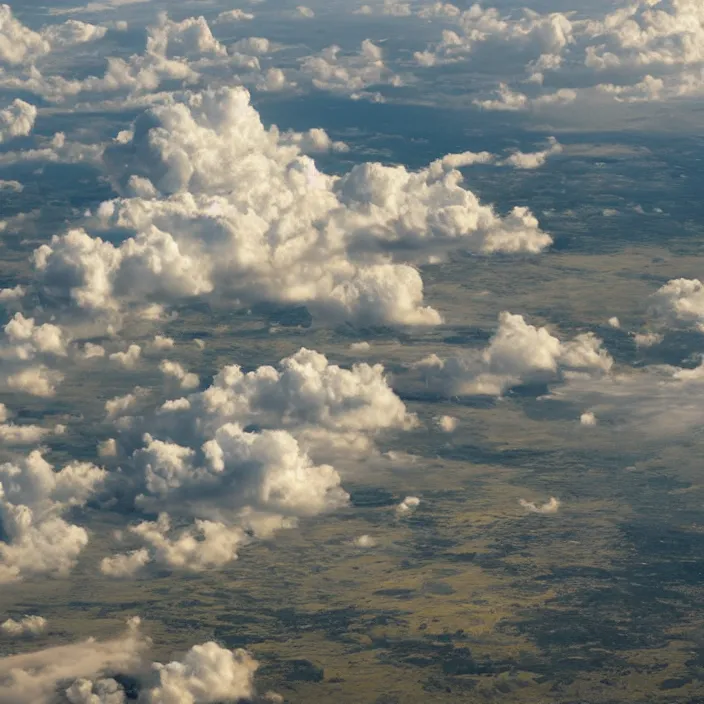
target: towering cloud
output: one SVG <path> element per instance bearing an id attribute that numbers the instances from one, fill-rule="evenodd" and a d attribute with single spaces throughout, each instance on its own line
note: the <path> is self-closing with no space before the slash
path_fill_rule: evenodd
<path id="1" fill-rule="evenodd" d="M 36 251 L 34 259 L 40 284 L 46 293 L 92 314 L 113 314 L 136 301 L 168 302 L 215 293 L 246 301 L 270 300 L 307 305 L 317 314 L 369 323 L 424 325 L 440 323 L 440 314 L 423 304 L 423 283 L 412 263 L 436 259 L 450 248 L 482 252 L 539 252 L 552 242 L 526 208 L 518 207 L 503 218 L 462 186 L 459 171 L 433 168 L 415 172 L 371 163 L 358 166 L 342 178 L 322 174 L 289 135 L 264 127 L 244 88 L 228 88 L 185 95 L 184 101 L 151 108 L 105 152 L 106 165 L 123 197 L 103 204 L 90 228 L 119 228 L 127 236 L 118 246 L 80 229 L 57 236 Z"/>

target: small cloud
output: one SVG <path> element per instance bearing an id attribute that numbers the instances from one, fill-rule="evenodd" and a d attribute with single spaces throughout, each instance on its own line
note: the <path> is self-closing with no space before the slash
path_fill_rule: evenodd
<path id="1" fill-rule="evenodd" d="M 18 285 L 12 288 L 4 288 L 0 289 L 0 302 L 16 301 L 24 297 L 25 293 L 25 289 L 22 285 Z"/>
<path id="2" fill-rule="evenodd" d="M 99 457 L 103 458 L 114 457 L 118 455 L 117 448 L 117 443 L 114 437 L 106 440 L 99 443 L 97 449 Z"/>
<path id="3" fill-rule="evenodd" d="M 87 342 L 83 347 L 79 354 L 82 359 L 86 359 L 100 358 L 104 357 L 106 353 L 104 348 L 100 345 Z"/>
<path id="4" fill-rule="evenodd" d="M 660 344 L 664 337 L 662 334 L 650 332 L 645 333 L 637 333 L 633 334 L 634 341 L 638 349 L 642 347 L 647 348 Z"/>
<path id="5" fill-rule="evenodd" d="M 420 498 L 413 496 L 407 496 L 401 503 L 396 506 L 396 512 L 397 516 L 404 516 L 414 512 L 420 504 Z"/>
<path id="6" fill-rule="evenodd" d="M 377 545 L 377 541 L 370 535 L 364 534 L 354 539 L 353 543 L 356 547 L 365 548 L 372 548 Z"/>
<path id="7" fill-rule="evenodd" d="M 30 615 L 32 616 L 25 616 L 19 620 L 16 620 L 11 618 L 0 624 L 0 630 L 2 634 L 9 637 L 32 636 L 38 635 L 46 629 L 47 621 L 44 617 Z"/>
<path id="8" fill-rule="evenodd" d="M 621 326 L 620 322 L 618 317 L 614 316 L 610 318 L 609 317 L 608 323 L 612 328 L 619 329 Z"/>
<path id="9" fill-rule="evenodd" d="M 152 350 L 157 350 L 161 351 L 165 350 L 169 350 L 173 348 L 175 343 L 172 338 L 160 335 L 156 335 L 149 345 Z"/>
<path id="10" fill-rule="evenodd" d="M 456 417 L 446 415 L 436 416 L 434 419 L 437 427 L 442 431 L 448 433 L 452 433 L 458 427 L 459 421 Z"/>
<path id="11" fill-rule="evenodd" d="M 350 344 L 349 348 L 351 352 L 365 353 L 371 351 L 371 346 L 369 342 L 363 341 L 362 342 L 358 342 Z"/>
<path id="12" fill-rule="evenodd" d="M 586 412 L 580 415 L 580 421 L 581 425 L 586 426 L 593 426 L 597 425 L 597 418 L 593 412 Z"/>
<path id="13" fill-rule="evenodd" d="M 548 502 L 541 505 L 536 505 L 536 503 L 527 501 L 523 499 L 519 500 L 520 505 L 529 512 L 546 515 L 557 513 L 561 504 L 557 498 L 551 497 Z"/>
<path id="14" fill-rule="evenodd" d="M 131 369 L 135 368 L 141 356 L 141 349 L 137 344 L 133 344 L 125 351 L 113 353 L 109 357 L 110 361 L 117 363 L 127 369 Z"/>

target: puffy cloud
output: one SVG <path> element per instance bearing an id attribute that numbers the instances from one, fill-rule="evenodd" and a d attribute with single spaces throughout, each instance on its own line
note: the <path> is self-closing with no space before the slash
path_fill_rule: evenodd
<path id="1" fill-rule="evenodd" d="M 139 428 L 153 428 L 153 434 L 146 434 L 129 458 L 130 475 L 142 492 L 135 501 L 142 510 L 162 513 L 157 521 L 143 521 L 131 527 L 128 533 L 143 549 L 104 559 L 101 568 L 106 574 L 129 576 L 152 562 L 174 568 L 201 570 L 220 566 L 237 558 L 238 551 L 251 537 L 264 536 L 295 524 L 296 519 L 337 510 L 349 501 L 338 472 L 329 464 L 313 459 L 317 455 L 347 455 L 352 449 L 368 451 L 371 441 L 382 430 L 406 430 L 418 422 L 388 385 L 381 365 L 355 364 L 350 370 L 334 365 L 318 352 L 303 349 L 280 362 L 278 368 L 265 366 L 246 373 L 234 364 L 221 370 L 206 390 L 165 402 L 153 417 L 140 420 Z M 133 426 L 124 415 L 137 410 L 138 396 L 132 394 L 106 403 L 109 418 L 119 425 L 125 446 L 134 446 Z"/>
<path id="2" fill-rule="evenodd" d="M 0 289 L 0 302 L 6 303 L 6 302 L 19 300 L 24 297 L 26 291 L 25 287 L 19 285 L 14 286 L 16 287 L 8 288 L 4 288 Z"/>
<path id="3" fill-rule="evenodd" d="M 534 97 L 518 92 L 504 83 L 499 84 L 498 99 L 476 99 L 475 104 L 489 110 L 523 110 L 568 103 L 583 93 L 588 96 L 613 96 L 616 100 L 632 102 L 655 101 L 701 95 L 704 90 L 704 53 L 700 48 L 704 42 L 704 17 L 701 4 L 696 0 L 636 0 L 599 16 L 588 8 L 586 19 L 560 12 L 539 13 L 532 10 L 506 14 L 495 8 L 484 8 L 476 4 L 464 11 L 452 5 L 437 3 L 422 8 L 418 14 L 425 19 L 438 19 L 449 28 L 442 30 L 442 40 L 415 54 L 417 64 L 428 67 L 461 61 L 476 61 L 502 76 L 527 76 L 520 81 L 529 87 Z M 563 87 L 555 93 L 544 92 L 547 74 L 553 74 Z"/>
<path id="4" fill-rule="evenodd" d="M 0 630 L 5 636 L 16 637 L 30 635 L 38 635 L 46 629 L 47 625 L 47 620 L 40 616 L 31 615 L 22 617 L 18 620 L 12 619 L 8 619 L 0 624 Z"/>
<path id="5" fill-rule="evenodd" d="M 0 143 L 12 138 L 16 137 L 29 135 L 34 126 L 37 113 L 36 107 L 20 99 L 15 99 L 11 105 L 0 112 Z"/>
<path id="6" fill-rule="evenodd" d="M 107 32 L 107 28 L 103 26 L 98 26 L 90 24 L 77 20 L 69 20 L 62 24 L 50 25 L 44 28 L 41 33 L 42 37 L 47 41 L 53 50 L 72 47 L 78 45 L 95 41 L 103 38 Z"/>
<path id="7" fill-rule="evenodd" d="M 64 692 L 66 699 L 71 704 L 126 704 L 126 696 L 124 688 L 114 678 L 103 678 L 93 681 L 82 678 L 77 680 Z"/>
<path id="8" fill-rule="evenodd" d="M 499 327 L 486 348 L 481 351 L 472 351 L 460 356 L 445 360 L 433 355 L 414 365 L 426 373 L 428 381 L 433 381 L 452 394 L 500 395 L 513 386 L 536 381 L 548 382 L 557 380 L 567 374 L 579 373 L 598 376 L 609 372 L 613 364 L 612 358 L 602 346 L 602 341 L 591 333 L 577 335 L 574 339 L 564 342 L 554 336 L 545 328 L 537 328 L 525 322 L 523 316 L 502 312 L 499 318 Z"/>
<path id="9" fill-rule="evenodd" d="M 597 423 L 597 418 L 593 412 L 583 412 L 580 417 L 580 421 L 581 425 L 588 426 L 595 426 Z"/>
<path id="10" fill-rule="evenodd" d="M 384 0 L 380 6 L 374 6 L 366 4 L 361 6 L 355 13 L 365 15 L 379 14 L 388 16 L 401 17 L 407 17 L 413 14 L 409 3 L 398 0 Z"/>
<path id="11" fill-rule="evenodd" d="M 60 434 L 64 426 L 58 426 L 54 429 L 46 428 L 32 424 L 28 425 L 18 425 L 11 423 L 0 423 L 0 441 L 9 446 L 18 445 L 34 445 L 53 432 Z"/>
<path id="12" fill-rule="evenodd" d="M 219 14 L 216 19 L 216 23 L 225 23 L 245 21 L 249 21 L 255 18 L 254 14 L 246 12 L 241 9 L 234 9 L 232 10 L 224 11 Z"/>
<path id="13" fill-rule="evenodd" d="M 525 153 L 520 151 L 516 151 L 505 159 L 504 163 L 520 169 L 535 169 L 545 164 L 545 163 L 550 156 L 556 155 L 561 153 L 563 149 L 554 137 L 549 139 L 549 146 L 545 150 L 529 153 Z"/>
<path id="14" fill-rule="evenodd" d="M 0 6 L 0 60 L 7 64 L 19 64 L 29 59 L 49 52 L 51 48 L 49 42 L 38 33 L 31 30 L 15 18 L 9 5 L 4 4 Z"/>
<path id="15" fill-rule="evenodd" d="M 371 347 L 370 343 L 365 341 L 360 341 L 362 342 L 351 343 L 349 347 L 350 351 L 357 353 L 367 353 L 371 351 Z"/>
<path id="16" fill-rule="evenodd" d="M 174 569 L 182 569 L 196 572 L 220 567 L 238 558 L 237 549 L 248 540 L 246 534 L 240 526 L 231 526 L 221 522 L 196 519 L 193 525 L 177 530 L 173 530 L 170 515 L 161 512 L 157 521 L 151 522 L 145 521 L 130 527 L 130 532 L 149 547 L 102 559 L 100 568 L 104 575 L 120 577 L 131 577 L 151 562 Z"/>
<path id="17" fill-rule="evenodd" d="M 76 20 L 70 20 L 62 24 L 52 25 L 43 28 L 38 32 L 31 30 L 14 17 L 11 6 L 3 3 L 0 7 L 0 62 L 11 65 L 18 65 L 31 62 L 53 51 L 101 39 L 106 33 L 106 28 L 92 25 Z"/>
<path id="18" fill-rule="evenodd" d="M 230 651 L 213 642 L 209 642 L 191 648 L 181 660 L 154 666 L 159 679 L 159 684 L 148 691 L 148 701 L 152 704 L 212 704 L 223 700 L 234 701 L 251 699 L 254 691 L 253 676 L 259 664 L 244 650 Z"/>
<path id="19" fill-rule="evenodd" d="M 106 419 L 110 421 L 114 421 L 119 418 L 132 414 L 138 407 L 141 401 L 148 392 L 140 387 L 136 387 L 131 393 L 119 397 L 115 397 L 105 402 Z"/>
<path id="20" fill-rule="evenodd" d="M 558 513 L 561 503 L 557 498 L 551 497 L 547 503 L 539 504 L 522 499 L 519 500 L 520 505 L 528 512 L 546 515 Z"/>
<path id="21" fill-rule="evenodd" d="M 364 97 L 381 98 L 376 94 L 370 94 L 367 89 L 387 85 L 398 87 L 403 83 L 401 78 L 384 64 L 382 49 L 367 38 L 362 43 L 358 53 L 350 55 L 343 54 L 339 46 L 334 45 L 327 48 L 317 55 L 306 57 L 301 64 L 301 71 L 309 77 L 315 87 L 322 90 L 349 95 L 355 99 Z"/>
<path id="22" fill-rule="evenodd" d="M 114 438 L 110 438 L 100 442 L 97 449 L 99 457 L 104 458 L 115 457 L 118 453 L 118 449 L 117 442 Z"/>
<path id="23" fill-rule="evenodd" d="M 63 379 L 63 374 L 57 370 L 48 367 L 46 364 L 68 356 L 68 338 L 61 328 L 51 323 L 37 324 L 34 318 L 27 318 L 18 311 L 3 328 L 4 337 L 0 339 L 0 384 L 8 389 L 37 396 L 49 397 L 55 395 L 56 387 Z"/>
<path id="24" fill-rule="evenodd" d="M 106 477 L 105 471 L 89 463 L 74 462 L 57 471 L 45 461 L 39 452 L 35 451 L 19 462 L 0 464 L 0 517 L 3 538 L 0 542 L 0 583 L 12 582 L 31 575 L 44 574 L 66 574 L 73 566 L 78 556 L 88 541 L 88 533 L 84 528 L 67 523 L 62 516 L 70 508 L 82 506 Z"/>
<path id="25" fill-rule="evenodd" d="M 397 505 L 395 511 L 398 516 L 403 516 L 408 515 L 414 512 L 420 504 L 421 502 L 419 498 L 414 496 L 408 496 L 403 499 L 403 501 Z"/>
<path id="26" fill-rule="evenodd" d="M 662 334 L 651 332 L 647 332 L 643 333 L 634 333 L 633 336 L 634 341 L 637 347 L 644 347 L 646 348 L 654 346 L 661 343 L 664 338 Z"/>
<path id="27" fill-rule="evenodd" d="M 459 61 L 470 55 L 482 44 L 510 44 L 513 49 L 518 46 L 529 51 L 537 59 L 543 56 L 559 56 L 564 49 L 573 43 L 573 24 L 566 14 L 552 13 L 544 15 L 529 10 L 517 18 L 503 17 L 497 8 L 483 8 L 476 3 L 463 13 L 451 5 L 438 4 L 426 8 L 421 12 L 425 18 L 440 17 L 451 20 L 457 31 L 447 29 L 442 32 L 442 41 L 415 56 L 420 65 L 435 65 Z"/>
<path id="28" fill-rule="evenodd" d="M 364 534 L 357 537 L 353 540 L 353 544 L 357 547 L 366 549 L 375 547 L 377 545 L 377 541 L 371 536 L 367 534 Z"/>
<path id="29" fill-rule="evenodd" d="M 376 164 L 358 165 L 342 178 L 322 174 L 300 148 L 330 146 L 320 132 L 310 132 L 299 138 L 264 128 L 244 89 L 236 88 L 187 95 L 183 102 L 155 107 L 138 119 L 132 132 L 106 150 L 106 161 L 114 182 L 127 196 L 103 204 L 96 213 L 96 226 L 121 229 L 130 235 L 118 246 L 82 230 L 72 230 L 41 246 L 33 256 L 39 284 L 51 299 L 65 301 L 91 315 L 113 315 L 129 304 L 162 303 L 219 292 L 245 301 L 270 300 L 307 305 L 314 313 L 372 324 L 436 325 L 441 319 L 437 311 L 423 305 L 422 277 L 410 264 L 437 259 L 453 248 L 484 252 L 539 252 L 552 243 L 528 209 L 518 206 L 503 218 L 461 185 L 462 175 L 449 165 L 416 171 Z"/>
<path id="30" fill-rule="evenodd" d="M 116 674 L 134 671 L 142 665 L 143 653 L 149 643 L 138 633 L 139 619 L 131 619 L 127 634 L 114 640 L 99 641 L 92 638 L 79 643 L 48 648 L 34 652 L 0 658 L 0 704 L 56 704 L 60 686 L 69 689 L 66 693 L 71 704 L 123 704 L 125 699 L 86 698 L 84 694 L 95 691 L 91 679 L 101 680 L 101 684 L 95 683 L 96 696 L 107 691 L 107 682 L 99 673 L 110 671 Z M 85 681 L 90 682 L 90 689 L 85 685 Z"/>
<path id="31" fill-rule="evenodd" d="M 191 17 L 179 22 L 172 21 L 165 15 L 160 15 L 158 24 L 150 29 L 147 44 L 147 52 L 170 58 L 197 55 L 197 56 L 211 54 L 217 56 L 227 55 L 227 49 L 215 39 L 204 17 Z"/>
<path id="32" fill-rule="evenodd" d="M 164 376 L 177 382 L 182 389 L 194 389 L 200 384 L 199 378 L 196 374 L 186 371 L 180 363 L 167 360 L 163 360 L 158 367 Z"/>
<path id="33" fill-rule="evenodd" d="M 80 358 L 87 360 L 89 359 L 102 358 L 106 355 L 105 348 L 100 345 L 88 342 L 87 341 L 81 350 L 79 354 Z"/>
<path id="34" fill-rule="evenodd" d="M 141 357 L 141 347 L 135 344 L 131 344 L 126 350 L 113 353 L 109 355 L 109 360 L 118 364 L 128 369 L 132 369 L 136 367 Z"/>
<path id="35" fill-rule="evenodd" d="M 266 430 L 259 433 L 246 432 L 238 425 L 226 424 L 217 429 L 214 437 L 202 445 L 203 463 L 198 462 L 198 453 L 190 448 L 146 437 L 146 446 L 135 454 L 134 462 L 143 469 L 147 494 L 138 497 L 139 504 L 149 508 L 176 506 L 182 512 L 201 516 L 235 518 L 238 510 L 248 507 L 264 512 L 296 516 L 312 515 L 337 508 L 347 503 L 347 495 L 340 487 L 340 477 L 330 465 L 315 465 L 301 449 L 295 438 L 284 430 Z"/>
<path id="36" fill-rule="evenodd" d="M 697 279 L 690 280 L 681 278 L 669 281 L 652 296 L 652 313 L 666 324 L 675 325 L 683 324 L 692 326 L 699 330 L 704 332 L 704 284 Z"/>
<path id="37" fill-rule="evenodd" d="M 253 680 L 258 664 L 245 650 L 229 650 L 213 642 L 193 646 L 180 658 L 167 663 L 149 662 L 146 657 L 151 641 L 139 633 L 140 619 L 129 619 L 127 633 L 119 638 L 100 641 L 93 638 L 78 643 L 48 648 L 30 653 L 0 658 L 0 704 L 56 704 L 67 700 L 71 704 L 125 704 L 133 699 L 119 682 L 117 675 L 132 675 L 138 686 L 138 701 L 142 704 L 215 704 L 222 701 L 283 701 L 272 694 L 257 697 Z"/>
<path id="38" fill-rule="evenodd" d="M 191 411 L 201 416 L 200 424 L 213 424 L 217 427 L 227 422 L 245 424 L 255 423 L 263 427 L 313 427 L 336 431 L 376 432 L 380 429 L 403 428 L 415 422 L 403 403 L 389 386 L 382 365 L 356 364 L 349 370 L 330 363 L 323 354 L 302 348 L 299 352 L 282 360 L 277 368 L 264 366 L 246 374 L 239 366 L 227 366 L 216 375 L 211 386 L 203 392 L 189 397 Z"/>
<path id="39" fill-rule="evenodd" d="M 577 100 L 577 93 L 574 89 L 563 88 L 556 91 L 531 98 L 526 94 L 512 90 L 507 84 L 501 82 L 495 93 L 496 98 L 488 99 L 476 99 L 472 102 L 481 109 L 491 111 L 510 111 L 539 110 L 546 107 L 569 104 Z"/>
<path id="40" fill-rule="evenodd" d="M 346 152 L 350 149 L 344 142 L 338 141 L 333 141 L 325 131 L 320 128 L 313 128 L 304 133 L 292 132 L 286 132 L 281 135 L 282 143 L 289 142 L 298 146 L 303 153 L 310 154 L 333 152 Z"/>
<path id="41" fill-rule="evenodd" d="M 172 338 L 160 335 L 156 335 L 150 344 L 150 349 L 161 351 L 173 349 L 175 342 Z"/>
<path id="42" fill-rule="evenodd" d="M 120 554 L 110 557 L 103 558 L 100 565 L 100 569 L 101 573 L 107 576 L 117 578 L 132 577 L 144 567 L 150 560 L 149 551 L 143 548 L 124 554 Z"/>
<path id="43" fill-rule="evenodd" d="M 448 433 L 452 433 L 458 426 L 459 422 L 457 418 L 452 416 L 447 415 L 443 415 L 434 418 L 436 424 L 438 428 L 444 432 Z"/>

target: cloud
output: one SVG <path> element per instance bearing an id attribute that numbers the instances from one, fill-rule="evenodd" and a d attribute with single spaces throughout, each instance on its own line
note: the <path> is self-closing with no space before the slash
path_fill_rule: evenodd
<path id="1" fill-rule="evenodd" d="M 614 431 L 625 437 L 627 433 L 636 433 L 641 443 L 643 434 L 651 439 L 682 436 L 700 427 L 704 420 L 704 405 L 701 400 L 704 389 L 704 364 L 691 368 L 685 368 L 667 365 L 649 365 L 600 378 L 573 377 L 566 384 L 553 388 L 546 399 L 588 407 L 600 420 L 607 420 Z"/>
<path id="2" fill-rule="evenodd" d="M 487 110 L 525 110 L 566 104 L 581 97 L 594 101 L 609 95 L 618 101 L 643 102 L 669 100 L 701 95 L 704 88 L 704 53 L 700 48 L 704 43 L 704 16 L 701 4 L 696 0 L 637 0 L 601 15 L 587 8 L 586 17 L 560 12 L 541 13 L 526 9 L 521 13 L 504 13 L 496 8 L 483 8 L 476 4 L 464 11 L 450 4 L 429 4 L 417 11 L 420 18 L 440 21 L 445 27 L 440 41 L 414 54 L 419 66 L 430 67 L 459 62 L 476 62 L 494 73 L 523 84 L 533 96 L 518 91 L 500 79 L 497 99 L 474 99 L 475 104 Z M 556 93 L 543 86 L 556 84 L 563 86 Z"/>
<path id="3" fill-rule="evenodd" d="M 357 547 L 366 549 L 376 547 L 377 542 L 371 535 L 364 534 L 357 537 L 353 540 L 353 544 Z"/>
<path id="4" fill-rule="evenodd" d="M 224 367 L 205 390 L 165 402 L 152 416 L 142 415 L 138 424 L 130 422 L 130 414 L 138 410 L 140 395 L 133 393 L 107 402 L 108 420 L 114 422 L 121 435 L 120 445 L 128 449 L 129 462 L 123 466 L 136 486 L 136 506 L 145 512 L 161 514 L 157 521 L 141 521 L 128 530 L 134 551 L 105 559 L 100 567 L 105 574 L 129 576 L 152 562 L 173 568 L 199 570 L 215 568 L 237 559 L 239 549 L 253 538 L 294 526 L 298 518 L 336 511 L 349 502 L 338 472 L 331 464 L 315 458 L 347 456 L 352 452 L 367 454 L 380 431 L 405 431 L 418 423 L 388 384 L 381 365 L 355 364 L 349 370 L 330 363 L 324 355 L 303 348 L 297 353 L 282 360 L 277 367 L 263 366 L 246 373 L 236 365 Z M 134 437 L 137 429 L 151 431 L 142 437 Z"/>
<path id="5" fill-rule="evenodd" d="M 209 642 L 191 648 L 181 660 L 154 667 L 160 681 L 158 685 L 149 690 L 148 697 L 149 704 L 169 704 L 179 702 L 184 704 L 200 702 L 208 704 L 226 700 L 238 700 L 251 699 L 254 691 L 253 679 L 258 663 L 244 650 L 230 651 L 213 642 Z"/>
<path id="6" fill-rule="evenodd" d="M 548 515 L 557 513 L 560 507 L 561 503 L 557 498 L 551 497 L 548 502 L 540 505 L 523 499 L 518 500 L 520 504 L 527 512 Z"/>
<path id="7" fill-rule="evenodd" d="M 651 312 L 654 317 L 666 324 L 673 326 L 692 326 L 699 330 L 704 332 L 704 284 L 697 279 L 686 279 L 682 278 L 669 281 L 652 296 L 652 305 Z"/>
<path id="8" fill-rule="evenodd" d="M 525 153 L 520 151 L 516 151 L 505 159 L 503 163 L 513 166 L 519 169 L 535 169 L 543 166 L 549 157 L 559 154 L 564 150 L 554 137 L 549 139 L 549 145 L 546 150 L 530 153 Z"/>
<path id="9" fill-rule="evenodd" d="M 369 5 L 369 4 L 362 5 L 359 9 L 355 11 L 355 14 L 368 15 L 378 14 L 387 16 L 402 17 L 410 17 L 413 13 L 410 4 L 399 0 L 383 0 L 382 4 L 378 6 Z"/>
<path id="10" fill-rule="evenodd" d="M 259 663 L 245 650 L 229 650 L 212 641 L 193 646 L 181 658 L 165 663 L 149 662 L 147 654 L 152 642 L 140 633 L 140 618 L 131 618 L 124 636 L 102 641 L 92 638 L 78 643 L 48 648 L 30 653 L 0 658 L 0 704 L 56 704 L 67 701 L 71 704 L 126 704 L 134 698 L 120 683 L 118 675 L 130 675 L 137 684 L 139 704 L 214 704 L 223 701 L 277 702 L 274 693 L 258 697 L 255 690 L 254 677 Z"/>
<path id="11" fill-rule="evenodd" d="M 109 360 L 118 364 L 127 369 L 134 369 L 137 365 L 141 357 L 141 347 L 135 344 L 130 344 L 126 351 L 121 351 L 113 353 L 109 355 Z"/>
<path id="12" fill-rule="evenodd" d="M 26 290 L 22 285 L 17 285 L 11 288 L 4 288 L 0 289 L 0 302 L 5 303 L 11 301 L 15 301 L 19 300 L 24 297 Z"/>
<path id="13" fill-rule="evenodd" d="M 11 637 L 29 636 L 41 634 L 47 628 L 47 620 L 40 616 L 30 615 L 22 617 L 18 620 L 12 619 L 8 619 L 0 624 L 0 632 L 5 635 Z"/>
<path id="14" fill-rule="evenodd" d="M 354 99 L 370 98 L 381 101 L 380 95 L 367 92 L 369 88 L 384 86 L 400 87 L 403 83 L 402 79 L 384 64 L 382 48 L 366 38 L 362 43 L 358 53 L 349 55 L 342 53 L 342 49 L 335 45 L 326 48 L 320 54 L 304 58 L 301 63 L 301 72 L 309 77 L 314 87 L 321 90 L 348 95 Z"/>
<path id="15" fill-rule="evenodd" d="M 586 426 L 595 426 L 597 423 L 597 418 L 593 412 L 583 412 L 580 417 L 580 421 L 581 425 Z"/>
<path id="16" fill-rule="evenodd" d="M 52 52 L 101 39 L 106 33 L 106 28 L 89 24 L 76 20 L 69 20 L 62 24 L 49 25 L 37 31 L 31 30 L 14 17 L 11 6 L 3 3 L 0 7 L 0 62 L 10 66 L 28 65 Z"/>
<path id="17" fill-rule="evenodd" d="M 56 704 L 59 685 L 76 680 L 99 678 L 100 673 L 110 671 L 116 674 L 132 671 L 140 666 L 143 652 L 148 644 L 138 631 L 139 619 L 131 619 L 129 625 L 128 632 L 122 637 L 112 640 L 100 641 L 89 639 L 79 643 L 48 648 L 30 653 L 0 657 L 0 704 Z M 77 698 L 72 701 L 83 704 L 86 700 Z M 80 692 L 80 686 L 73 689 L 77 697 Z M 118 704 L 123 704 L 124 700 L 117 699 Z"/>
<path id="18" fill-rule="evenodd" d="M 447 433 L 452 433 L 458 426 L 459 422 L 457 418 L 452 416 L 446 415 L 442 415 L 434 418 L 435 423 L 440 430 Z"/>
<path id="19" fill-rule="evenodd" d="M 15 99 L 10 106 L 0 111 L 0 143 L 12 138 L 16 137 L 29 135 L 33 128 L 37 115 L 37 111 L 36 107 L 20 99 Z"/>
<path id="20" fill-rule="evenodd" d="M 429 384 L 433 384 L 451 394 L 464 395 L 501 395 L 511 387 L 531 382 L 552 382 L 574 373 L 599 376 L 609 373 L 614 361 L 602 345 L 602 341 L 591 333 L 585 333 L 565 342 L 554 336 L 545 327 L 537 328 L 527 323 L 522 316 L 504 312 L 499 315 L 499 326 L 487 347 L 480 351 L 469 351 L 460 356 L 444 359 L 433 355 L 417 363 L 414 367 L 423 371 Z"/>
<path id="21" fill-rule="evenodd" d="M 169 350 L 173 349 L 175 342 L 172 338 L 160 335 L 156 335 L 153 339 L 149 346 L 152 350 L 162 351 Z"/>
<path id="22" fill-rule="evenodd" d="M 63 426 L 57 426 L 53 429 L 47 428 L 32 424 L 24 425 L 18 425 L 11 423 L 0 423 L 0 441 L 9 446 L 26 445 L 35 445 L 45 437 L 53 433 L 61 434 L 63 430 Z"/>
<path id="23" fill-rule="evenodd" d="M 159 365 L 159 369 L 166 378 L 175 380 L 182 389 L 193 389 L 199 386 L 199 378 L 196 374 L 186 371 L 180 363 L 167 360 L 162 360 Z"/>
<path id="24" fill-rule="evenodd" d="M 634 341 L 637 347 L 644 347 L 646 348 L 654 346 L 661 343 L 664 338 L 662 334 L 651 332 L 647 332 L 643 333 L 634 333 L 633 336 Z"/>
<path id="25" fill-rule="evenodd" d="M 219 13 L 215 21 L 218 23 L 225 23 L 247 21 L 253 20 L 255 18 L 254 14 L 246 12 L 240 9 L 234 9 Z"/>
<path id="26" fill-rule="evenodd" d="M 489 111 L 505 111 L 512 112 L 516 111 L 539 110 L 546 107 L 563 105 L 567 105 L 577 100 L 577 92 L 571 89 L 563 88 L 552 93 L 548 93 L 531 98 L 526 94 L 512 90 L 506 83 L 501 83 L 495 92 L 495 98 L 489 99 L 474 99 L 473 103 L 481 109 Z"/>
<path id="27" fill-rule="evenodd" d="M 423 282 L 413 263 L 440 259 L 453 249 L 485 252 L 538 253 L 552 242 L 528 208 L 516 207 L 503 218 L 462 186 L 459 171 L 434 166 L 417 172 L 371 163 L 359 165 L 340 178 L 323 174 L 300 149 L 336 147 L 315 130 L 297 138 L 263 126 L 244 89 L 236 88 L 187 94 L 183 101 L 153 108 L 137 120 L 132 131 L 106 150 L 106 164 L 114 183 L 126 196 L 102 204 L 92 220 L 91 229 L 119 229 L 128 236 L 118 245 L 76 228 L 37 248 L 34 259 L 38 283 L 49 299 L 70 302 L 74 308 L 94 317 L 115 316 L 131 305 L 166 304 L 194 297 L 227 296 L 246 302 L 265 300 L 307 305 L 318 317 L 356 321 L 365 324 L 433 325 L 442 321 L 438 312 L 423 304 Z"/>
<path id="28" fill-rule="evenodd" d="M 63 380 L 63 373 L 48 366 L 68 356 L 68 346 L 69 340 L 62 328 L 50 323 L 37 324 L 34 318 L 26 318 L 21 312 L 17 312 L 4 327 L 3 336 L 0 340 L 0 386 L 10 390 L 42 397 L 49 397 L 55 394 L 57 385 Z"/>
<path id="29" fill-rule="evenodd" d="M 73 462 L 57 472 L 36 450 L 17 462 L 0 464 L 0 524 L 2 528 L 0 544 L 0 583 L 14 582 L 31 575 L 66 575 L 74 565 L 78 556 L 88 542 L 88 533 L 84 528 L 68 523 L 63 517 L 69 509 L 83 506 L 96 489 L 103 483 L 106 475 L 105 471 L 89 463 Z"/>
<path id="30" fill-rule="evenodd" d="M 414 512 L 420 504 L 421 500 L 417 497 L 413 496 L 408 496 L 403 499 L 403 501 L 397 505 L 395 509 L 397 516 L 405 516 L 410 514 Z"/>
<path id="31" fill-rule="evenodd" d="M 144 567 L 151 560 L 150 555 L 148 550 L 143 548 L 124 554 L 120 554 L 110 557 L 106 557 L 101 560 L 100 567 L 101 573 L 109 577 L 118 578 L 132 577 Z"/>

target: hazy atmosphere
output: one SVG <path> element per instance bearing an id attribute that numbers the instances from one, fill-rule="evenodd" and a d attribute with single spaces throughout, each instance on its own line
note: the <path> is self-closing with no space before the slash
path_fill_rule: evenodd
<path id="1" fill-rule="evenodd" d="M 577 704 L 696 704 L 704 695 L 704 270 L 704 3 L 700 0 L 498 0 L 493 4 L 384 0 L 116 0 L 19 0 L 0 6 L 0 704 Z"/>

